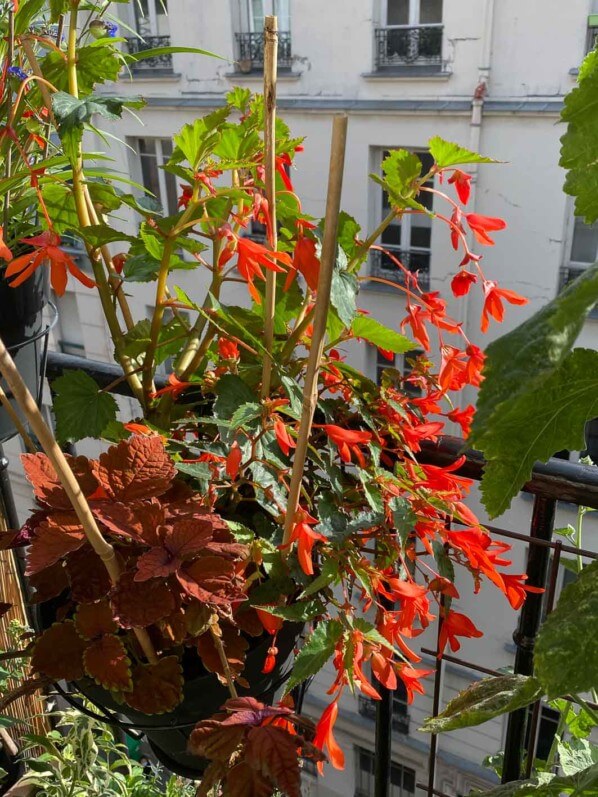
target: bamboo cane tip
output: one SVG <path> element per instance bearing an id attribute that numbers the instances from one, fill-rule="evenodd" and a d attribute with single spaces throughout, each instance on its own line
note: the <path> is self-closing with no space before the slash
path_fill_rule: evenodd
<path id="1" fill-rule="evenodd" d="M 273 15 L 269 15 L 264 18 L 264 29 L 265 33 L 277 33 L 278 29 L 278 25 L 277 16 Z"/>

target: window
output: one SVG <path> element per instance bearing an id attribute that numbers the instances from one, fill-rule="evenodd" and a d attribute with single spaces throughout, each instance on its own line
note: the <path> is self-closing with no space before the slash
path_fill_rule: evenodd
<path id="1" fill-rule="evenodd" d="M 134 24 L 139 35 L 127 38 L 128 53 L 134 54 L 144 50 L 160 47 L 170 46 L 169 23 L 167 13 L 167 0 L 135 0 L 133 4 L 135 16 Z M 172 73 L 173 62 L 171 53 L 167 53 L 144 59 L 132 65 L 132 70 L 135 74 L 160 71 L 164 73 Z"/>
<path id="2" fill-rule="evenodd" d="M 598 14 L 594 13 L 588 16 L 588 25 L 586 47 L 586 53 L 588 53 L 596 47 L 598 36 Z M 597 6 L 594 3 L 594 8 Z"/>
<path id="3" fill-rule="evenodd" d="M 175 175 L 164 171 L 161 167 L 168 161 L 173 151 L 171 139 L 145 138 L 135 139 L 135 148 L 138 153 L 142 184 L 159 203 L 165 214 L 170 215 L 177 212 L 177 188 Z"/>
<path id="4" fill-rule="evenodd" d="M 425 214 L 407 214 L 402 218 L 395 218 L 382 234 L 380 243 L 411 272 L 419 272 L 419 285 L 426 291 L 429 286 L 429 273 L 430 269 L 432 225 L 430 217 Z M 405 279 L 403 272 L 390 257 L 379 251 L 373 251 L 371 275 L 403 284 Z M 388 195 L 380 188 L 378 195 L 380 220 L 388 215 L 391 209 Z M 428 173 L 433 165 L 432 156 L 426 152 L 416 152 L 422 163 L 422 173 Z M 424 192 L 417 198 L 427 209 L 433 210 L 433 194 Z M 433 178 L 424 184 L 429 187 L 433 187 Z M 382 152 L 382 161 L 389 153 Z"/>
<path id="5" fill-rule="evenodd" d="M 355 797 L 369 797 L 374 794 L 375 754 L 358 746 L 355 750 L 356 770 L 356 786 Z M 416 774 L 415 770 L 393 762 L 391 765 L 390 782 L 391 780 L 390 797 L 409 797 L 415 794 L 415 788 Z"/>
<path id="6" fill-rule="evenodd" d="M 385 369 L 394 368 L 401 372 L 402 376 L 406 378 L 412 373 L 415 360 L 425 352 L 419 350 L 415 350 L 402 355 L 392 354 L 390 359 L 378 349 L 376 349 L 376 382 L 379 386 L 382 381 L 382 375 Z M 417 396 L 421 395 L 421 387 L 406 381 L 403 385 L 403 389 L 406 394 L 412 396 Z"/>
<path id="7" fill-rule="evenodd" d="M 382 17 L 384 27 L 376 29 L 376 69 L 399 69 L 406 66 L 423 66 L 425 71 L 437 72 L 441 64 L 442 48 L 442 0 L 383 0 Z"/>
<path id="8" fill-rule="evenodd" d="M 263 34 L 264 20 L 266 16 L 274 15 L 278 17 L 278 69 L 282 71 L 290 71 L 292 65 L 291 54 L 291 39 L 290 28 L 291 24 L 290 7 L 290 0 L 237 0 L 240 4 L 238 11 L 239 17 L 239 32 L 235 34 L 237 50 L 237 70 L 243 73 L 259 72 L 263 70 L 264 55 L 263 48 Z"/>
<path id="9" fill-rule="evenodd" d="M 536 739 L 535 757 L 543 761 L 547 760 L 558 727 L 559 717 L 559 712 L 547 706 L 542 705 L 540 715 Z M 525 747 L 529 746 L 529 739 L 531 731 L 532 706 L 527 708 L 527 720 L 525 738 Z"/>
<path id="10" fill-rule="evenodd" d="M 65 354 L 80 356 L 85 356 L 85 352 L 83 332 L 77 305 L 77 298 L 75 293 L 67 292 L 61 297 L 56 297 L 58 313 L 58 319 L 56 332 L 57 344 L 60 351 Z"/>
<path id="11" fill-rule="evenodd" d="M 403 734 L 409 734 L 410 717 L 408 711 L 408 704 L 406 688 L 403 682 L 398 678 L 397 688 L 393 692 L 392 719 L 392 729 Z M 376 714 L 376 701 L 364 695 L 359 695 L 358 700 L 358 710 L 361 715 L 375 720 Z M 377 680 L 372 675 L 370 669 L 370 678 L 375 685 Z"/>
<path id="12" fill-rule="evenodd" d="M 598 260 L 598 222 L 591 225 L 586 224 L 581 217 L 571 217 L 567 237 L 569 243 L 564 264 L 561 269 L 559 283 L 559 290 L 563 289 L 567 284 L 575 279 L 586 269 Z M 589 318 L 598 318 L 598 309 L 594 308 L 589 314 Z"/>

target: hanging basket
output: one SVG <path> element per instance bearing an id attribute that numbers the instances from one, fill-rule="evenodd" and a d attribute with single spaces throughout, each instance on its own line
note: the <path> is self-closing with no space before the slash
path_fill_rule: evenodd
<path id="1" fill-rule="evenodd" d="M 0 271 L 0 336 L 7 347 L 30 391 L 39 403 L 41 401 L 49 333 L 57 319 L 57 311 L 54 305 L 46 301 L 47 272 L 43 269 L 39 269 L 21 285 L 15 288 L 10 286 Z M 18 432 L 9 414 L 0 405 L 0 444 L 15 436 Z M 50 309 L 51 319 L 49 323 L 44 322 L 44 310 L 46 306 Z M 4 382 L 0 379 L 0 385 L 10 400 L 10 392 Z M 21 419 L 22 415 L 15 402 L 10 402 Z"/>

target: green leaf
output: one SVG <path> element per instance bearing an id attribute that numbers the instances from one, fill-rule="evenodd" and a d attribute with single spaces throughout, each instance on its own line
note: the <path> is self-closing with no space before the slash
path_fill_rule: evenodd
<path id="1" fill-rule="evenodd" d="M 584 424 L 598 415 L 598 352 L 586 349 L 574 349 L 560 366 L 546 376 L 534 380 L 525 391 L 515 395 L 493 413 L 486 431 L 475 439 L 484 452 L 487 462 L 482 483 L 483 501 L 490 517 L 496 517 L 506 510 L 519 489 L 530 477 L 534 463 L 538 460 L 545 462 L 556 452 L 563 449 L 580 450 L 584 448 Z"/>
<path id="2" fill-rule="evenodd" d="M 77 230 L 79 226 L 78 216 L 72 191 L 69 187 L 58 183 L 45 183 L 41 189 L 42 195 L 49 215 L 53 222 L 56 231 L 61 234 L 68 230 Z"/>
<path id="3" fill-rule="evenodd" d="M 77 231 L 91 247 L 99 247 L 109 243 L 122 242 L 134 243 L 137 239 L 134 237 L 108 226 L 109 225 L 100 224 L 83 228 Z"/>
<path id="4" fill-rule="evenodd" d="M 566 96 L 561 117 L 567 124 L 567 130 L 561 139 L 560 166 L 567 170 L 564 191 L 575 197 L 575 215 L 583 217 L 588 225 L 598 220 L 598 136 L 596 132 L 598 125 L 598 105 L 595 100 L 598 93 L 598 51 L 593 50 L 586 57 L 579 72 L 578 85 Z"/>
<path id="5" fill-rule="evenodd" d="M 56 436 L 60 443 L 75 442 L 88 437 L 101 437 L 102 432 L 109 423 L 116 420 L 118 405 L 113 396 L 105 392 L 101 392 L 95 381 L 82 370 L 68 372 L 52 382 L 55 397 L 53 407 L 56 419 Z"/>
<path id="6" fill-rule="evenodd" d="M 239 407 L 232 416 L 230 420 L 231 428 L 236 429 L 240 428 L 261 417 L 263 410 L 262 406 L 256 402 L 247 402 Z"/>
<path id="7" fill-rule="evenodd" d="M 303 598 L 314 594 L 340 580 L 338 563 L 332 559 L 327 559 L 323 562 L 319 575 L 305 587 L 300 597 Z"/>
<path id="8" fill-rule="evenodd" d="M 225 374 L 218 382 L 215 390 L 217 397 L 213 407 L 215 417 L 219 419 L 230 420 L 239 408 L 248 403 L 253 403 L 255 396 L 255 392 L 238 376 L 231 374 Z"/>
<path id="9" fill-rule="evenodd" d="M 332 620 L 319 623 L 311 634 L 295 659 L 293 669 L 285 688 L 285 694 L 289 693 L 293 688 L 306 679 L 316 674 L 323 667 L 333 654 L 336 646 L 343 633 L 343 628 L 339 620 Z"/>
<path id="10" fill-rule="evenodd" d="M 0 715 L 0 728 L 5 729 L 9 728 L 23 721 L 16 718 L 6 715 Z"/>
<path id="11" fill-rule="evenodd" d="M 497 161 L 491 158 L 480 155 L 455 143 L 447 141 L 437 136 L 429 139 L 429 147 L 430 153 L 433 157 L 438 168 L 440 169 L 458 165 L 477 163 L 496 163 Z"/>
<path id="12" fill-rule="evenodd" d="M 577 797 L 595 797 L 598 784 L 598 765 L 593 765 L 587 769 L 573 775 L 558 776 L 551 773 L 541 772 L 533 779 L 508 783 L 502 785 L 489 791 L 481 792 L 476 791 L 470 793 L 470 797 L 476 797 L 480 794 L 484 797 L 560 797 L 564 794 L 571 794 Z"/>
<path id="13" fill-rule="evenodd" d="M 356 243 L 356 239 L 359 234 L 361 227 L 355 219 L 344 211 L 339 214 L 338 227 L 338 234 L 337 236 L 339 244 L 345 252 L 348 258 L 352 259 L 359 249 L 359 245 Z"/>
<path id="14" fill-rule="evenodd" d="M 228 116 L 229 108 L 222 108 L 205 117 L 196 120 L 183 126 L 179 133 L 174 136 L 174 142 L 176 147 L 171 160 L 175 163 L 186 160 L 195 171 L 204 159 L 213 152 L 220 138 L 220 128 Z"/>
<path id="15" fill-rule="evenodd" d="M 598 562 L 594 562 L 582 570 L 576 581 L 570 584 L 562 591 L 556 608 L 546 619 L 540 630 L 535 646 L 534 659 L 536 676 L 541 682 L 549 697 L 580 693 L 595 687 L 598 683 L 598 636 L 596 632 L 598 625 Z"/>
<path id="16" fill-rule="evenodd" d="M 220 60 L 227 60 L 222 56 L 220 56 L 210 51 L 192 47 L 176 46 L 166 46 L 140 50 L 139 52 L 125 55 L 125 59 L 129 62 L 137 63 L 137 62 L 170 54 L 185 53 L 203 55 L 216 58 Z"/>
<path id="17" fill-rule="evenodd" d="M 455 580 L 455 569 L 453 563 L 448 554 L 443 543 L 439 540 L 432 540 L 432 546 L 435 560 L 439 575 L 446 578 L 454 584 Z M 445 611 L 449 611 L 452 603 L 452 597 L 444 595 L 444 607 Z"/>
<path id="18" fill-rule="evenodd" d="M 332 307 L 335 309 L 341 321 L 346 327 L 350 327 L 356 315 L 356 299 L 358 288 L 358 282 L 357 277 L 345 270 L 339 269 L 335 269 L 333 273 L 330 299 Z"/>
<path id="19" fill-rule="evenodd" d="M 557 748 L 559 764 L 562 770 L 564 775 L 574 775 L 590 767 L 594 764 L 598 764 L 598 747 L 584 739 L 573 739 L 567 742 L 560 741 Z"/>
<path id="20" fill-rule="evenodd" d="M 59 17 L 67 11 L 69 7 L 69 0 L 49 0 L 50 16 L 50 21 L 54 22 L 58 21 Z"/>
<path id="21" fill-rule="evenodd" d="M 407 338 L 391 329 L 386 327 L 376 320 L 368 316 L 358 315 L 354 320 L 352 326 L 352 333 L 356 337 L 362 338 L 380 348 L 397 353 L 404 353 L 415 349 L 416 345 Z"/>
<path id="22" fill-rule="evenodd" d="M 314 599 L 310 601 L 297 602 L 289 606 L 284 607 L 278 606 L 257 606 L 272 615 L 283 618 L 288 621 L 295 622 L 306 622 L 322 615 L 326 612 L 326 607 L 324 603 L 318 599 Z"/>
<path id="23" fill-rule="evenodd" d="M 93 90 L 96 84 L 116 81 L 121 70 L 122 62 L 122 57 L 113 43 L 108 44 L 105 40 L 77 48 L 77 71 L 79 94 L 83 96 L 90 94 Z M 68 73 L 65 54 L 52 50 L 41 61 L 42 72 L 45 78 L 57 88 L 59 92 L 68 91 Z"/>
<path id="24" fill-rule="evenodd" d="M 542 697 L 543 689 L 539 681 L 531 676 L 515 675 L 503 675 L 495 677 L 486 678 L 473 684 L 453 698 L 438 716 L 427 718 L 420 730 L 434 734 L 478 725 L 494 718 L 531 704 Z"/>
<path id="25" fill-rule="evenodd" d="M 381 164 L 385 176 L 385 180 L 374 174 L 370 176 L 388 192 L 392 205 L 401 208 L 409 207 L 421 210 L 426 210 L 415 198 L 419 190 L 418 179 L 421 173 L 422 163 L 416 154 L 403 149 L 391 151 Z"/>

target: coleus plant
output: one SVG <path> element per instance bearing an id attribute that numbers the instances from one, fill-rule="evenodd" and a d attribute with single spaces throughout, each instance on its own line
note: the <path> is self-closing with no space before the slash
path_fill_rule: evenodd
<path id="1" fill-rule="evenodd" d="M 464 458 L 442 468 L 417 461 L 423 444 L 436 441 L 449 421 L 467 436 L 475 410 L 458 399 L 464 387 L 481 385 L 484 354 L 448 314 L 446 299 L 421 287 L 418 276 L 377 242 L 395 219 L 423 213 L 445 224 L 457 261 L 451 289 L 457 299 L 478 288 L 484 292 L 481 332 L 504 317 L 504 302 L 523 305 L 527 301 L 486 275 L 469 239 L 488 247 L 506 222 L 467 211 L 471 178 L 461 167 L 491 160 L 435 136 L 429 143 L 434 165 L 426 174 L 416 154 L 396 149 L 384 160 L 378 181 L 389 197 L 390 213 L 369 237 L 347 213 L 320 221 L 306 213 L 293 186 L 291 168 L 303 145 L 263 101 L 243 88 L 230 92 L 223 107 L 187 125 L 174 138 L 173 155 L 163 168 L 178 179 L 179 211 L 168 216 L 156 204 L 119 190 L 118 176 L 93 166 L 94 155 L 83 150 L 83 133 L 98 115 L 110 120 L 141 101 L 94 93 L 96 84 L 115 80 L 125 60 L 113 28 L 100 30 L 111 3 L 86 3 L 91 21 L 81 23 L 79 0 L 23 0 L 11 10 L 2 65 L 2 99 L 11 110 L 0 137 L 8 177 L 0 184 L 4 207 L 13 202 L 0 249 L 10 284 L 20 285 L 38 268 L 50 268 L 53 289 L 60 295 L 71 278 L 98 292 L 123 376 L 141 405 L 141 416 L 122 423 L 114 400 L 81 371 L 65 375 L 54 382 L 57 435 L 63 443 L 91 435 L 114 444 L 96 460 L 77 457 L 69 461 L 96 524 L 115 554 L 120 574 L 113 584 L 47 457 L 42 452 L 24 455 L 24 466 L 39 506 L 21 530 L 5 536 L 3 545 L 27 546 L 27 574 L 35 603 L 52 602 L 56 622 L 42 633 L 33 650 L 32 669 L 43 680 L 92 678 L 127 706 L 147 714 L 174 711 L 183 699 L 183 652 L 195 651 L 205 668 L 228 685 L 232 699 L 213 718 L 200 718 L 189 749 L 212 761 L 202 789 L 221 781 L 224 792 L 238 794 L 251 775 L 256 793 L 299 794 L 299 759 L 304 756 L 342 768 L 344 758 L 332 732 L 345 689 L 379 699 L 378 683 L 393 690 L 402 680 L 411 701 L 430 671 L 421 667 L 411 640 L 438 618 L 441 648 L 459 649 L 459 638 L 483 634 L 466 615 L 456 610 L 455 564 L 470 572 L 475 593 L 487 579 L 518 609 L 526 595 L 525 575 L 506 573 L 508 545 L 494 541 L 465 503 L 471 481 L 457 474 Z M 295 714 L 287 698 L 275 708 L 237 695 L 237 685 L 251 689 L 242 672 L 251 636 L 272 636 L 262 672 L 279 666 L 276 639 L 285 623 L 311 624 L 285 685 L 286 695 L 331 660 L 336 672 L 329 704 L 315 729 Z M 404 354 L 411 365 L 408 375 L 390 366 L 377 384 L 345 361 L 345 345 L 357 339 L 387 355 Z M 359 285 L 367 278 L 391 286 L 404 317 L 393 330 L 358 309 Z M 127 298 L 137 282 L 154 282 L 156 295 L 152 319 L 134 320 Z M 359 275 L 372 248 L 380 249 L 397 270 L 397 280 Z M 176 284 L 177 271 L 194 269 L 209 276 L 206 297 L 190 296 Z M 80 272 L 61 246 L 65 234 L 87 248 L 94 280 Z M 137 234 L 123 233 L 112 219 L 125 206 L 137 216 Z M 240 307 L 226 302 L 228 283 L 245 284 L 248 302 Z M 165 387 L 155 388 L 156 367 L 170 358 L 175 364 Z M 421 198 L 428 191 L 447 206 L 446 213 L 430 212 Z M 265 226 L 265 242 L 246 237 L 252 221 Z M 310 377 L 315 387 L 315 416 L 305 410 Z M 141 629 L 152 647 L 152 661 L 139 641 Z M 327 234 L 334 258 L 323 257 Z"/>

